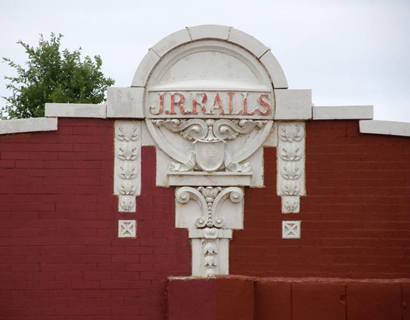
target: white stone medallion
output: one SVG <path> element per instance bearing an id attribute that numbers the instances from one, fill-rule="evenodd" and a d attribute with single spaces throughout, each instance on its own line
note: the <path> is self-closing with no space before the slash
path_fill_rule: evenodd
<path id="1" fill-rule="evenodd" d="M 158 162 L 158 166 L 166 165 L 167 170 L 157 170 L 164 174 L 158 176 L 157 184 L 164 186 L 192 184 L 194 180 L 196 185 L 232 185 L 232 180 L 237 181 L 242 185 L 262 186 L 261 178 L 254 177 L 251 158 L 266 139 L 271 131 L 274 112 L 274 95 L 269 76 L 259 61 L 247 51 L 235 45 L 219 40 L 203 40 L 189 43 L 173 50 L 163 57 L 151 73 L 146 87 L 144 108 L 146 125 L 156 144 L 164 154 L 165 163 Z M 256 165 L 261 165 L 261 161 L 253 159 Z"/>

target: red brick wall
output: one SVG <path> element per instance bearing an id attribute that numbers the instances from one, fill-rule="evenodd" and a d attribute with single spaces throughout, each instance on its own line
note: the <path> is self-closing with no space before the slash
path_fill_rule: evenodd
<path id="1" fill-rule="evenodd" d="M 58 132 L 0 136 L 0 320 L 7 320 L 51 320 L 70 319 L 76 320 L 135 319 L 164 319 L 165 309 L 165 278 L 172 274 L 187 275 L 190 271 L 190 253 L 186 231 L 174 228 L 174 201 L 173 190 L 155 188 L 155 153 L 153 148 L 143 148 L 142 196 L 138 198 L 138 212 L 133 215 L 121 215 L 116 213 L 117 200 L 113 195 L 113 122 L 101 120 L 74 120 L 60 119 Z M 136 217 L 138 222 L 138 239 L 116 239 L 117 219 L 125 217 Z"/>
<path id="2" fill-rule="evenodd" d="M 137 214 L 116 214 L 117 199 L 112 195 L 113 179 L 113 121 L 59 118 L 59 130 L 55 132 L 0 136 L 0 320 L 119 319 L 164 319 L 166 313 L 165 284 L 168 275 L 190 275 L 190 249 L 186 231 L 174 228 L 174 190 L 155 187 L 155 153 L 153 148 L 142 148 L 142 194 L 137 200 Z M 302 214 L 296 215 L 280 214 L 280 200 L 276 195 L 276 178 L 275 149 L 265 149 L 265 189 L 246 189 L 245 206 L 245 231 L 235 231 L 231 247 L 231 273 L 264 276 L 298 276 L 392 278 L 410 276 L 410 139 L 385 136 L 360 135 L 357 121 L 315 121 L 307 124 L 306 180 L 308 196 L 301 201 Z M 138 239 L 116 239 L 117 219 L 136 217 Z M 281 220 L 302 219 L 302 240 L 281 240 Z"/>
<path id="3" fill-rule="evenodd" d="M 230 270 L 232 274 L 240 274 L 266 276 L 306 276 L 372 278 L 410 277 L 410 138 L 375 135 L 364 135 L 359 133 L 358 121 L 310 121 L 306 127 L 306 169 L 307 197 L 301 197 L 301 214 L 284 215 L 280 213 L 280 198 L 276 196 L 276 172 L 275 149 L 265 149 L 265 189 L 247 189 L 245 197 L 245 228 L 241 231 L 235 231 L 230 251 L 231 259 Z M 281 220 L 302 220 L 302 240 L 281 240 Z"/>
<path id="4" fill-rule="evenodd" d="M 399 320 L 410 319 L 408 307 L 410 300 L 409 290 L 410 284 L 410 279 L 381 280 L 373 279 L 362 280 L 326 278 L 266 278 L 235 276 L 208 280 L 197 279 L 171 278 L 168 283 L 168 300 L 169 320 L 183 320 L 187 319 L 204 320 L 338 320 Z"/>

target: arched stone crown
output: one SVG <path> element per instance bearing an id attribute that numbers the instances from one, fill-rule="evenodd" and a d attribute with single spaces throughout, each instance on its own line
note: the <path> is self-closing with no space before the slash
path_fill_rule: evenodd
<path id="1" fill-rule="evenodd" d="M 124 88 L 112 87 L 108 89 L 107 97 L 106 118 L 127 118 L 142 119 L 147 116 L 144 107 L 147 98 L 146 91 L 157 89 L 161 82 L 154 84 L 155 77 L 161 76 L 166 68 L 166 62 L 175 59 L 181 59 L 179 71 L 183 70 L 185 63 L 185 68 L 191 68 L 193 64 L 189 64 L 184 57 L 193 56 L 200 62 L 200 54 L 193 55 L 194 51 L 199 51 L 207 46 L 221 56 L 225 56 L 223 60 L 214 59 L 217 63 L 223 61 L 227 64 L 221 69 L 215 64 L 211 70 L 207 70 L 208 65 L 196 64 L 207 72 L 226 70 L 226 66 L 236 58 L 240 60 L 243 66 L 248 65 L 248 77 L 252 72 L 259 81 L 252 82 L 250 87 L 246 87 L 244 91 L 255 91 L 260 86 L 268 86 L 272 93 L 273 111 L 272 118 L 276 120 L 304 120 L 312 118 L 311 90 L 289 90 L 287 80 L 281 67 L 269 48 L 253 37 L 232 27 L 216 25 L 203 25 L 186 28 L 171 34 L 161 40 L 150 49 L 139 64 L 135 73 L 130 87 Z M 236 90 L 243 84 L 240 80 L 248 80 L 245 84 L 249 84 L 250 77 L 246 78 L 246 72 L 241 73 L 233 68 L 231 69 L 240 73 L 233 73 L 230 81 L 226 81 L 227 72 L 219 82 L 212 78 L 212 85 L 218 85 L 218 89 L 224 87 L 226 91 L 231 87 L 236 77 L 238 81 Z M 205 89 L 207 77 L 200 83 L 196 83 Z M 185 78 L 186 82 L 193 86 L 190 78 Z M 168 81 L 173 75 L 168 74 Z M 240 66 L 237 62 L 236 67 Z M 179 72 L 178 76 L 183 75 Z"/>
<path id="2" fill-rule="evenodd" d="M 246 50 L 255 57 L 266 70 L 270 78 L 273 88 L 280 89 L 284 89 L 288 88 L 287 80 L 283 71 L 280 65 L 268 47 L 255 38 L 244 32 L 238 30 L 232 27 L 217 25 L 200 25 L 202 26 L 188 27 L 171 34 L 161 40 L 149 50 L 139 65 L 135 73 L 131 86 L 134 87 L 146 87 L 149 78 L 157 63 L 168 53 L 176 48 L 196 41 L 205 40 L 217 40 L 233 44 Z"/>

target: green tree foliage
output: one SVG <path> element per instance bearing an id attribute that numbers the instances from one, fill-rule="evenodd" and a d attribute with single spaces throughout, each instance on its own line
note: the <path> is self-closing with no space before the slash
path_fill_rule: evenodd
<path id="1" fill-rule="evenodd" d="M 46 102 L 69 103 L 99 103 L 104 101 L 106 88 L 114 84 L 114 80 L 105 77 L 101 71 L 102 61 L 99 56 L 81 58 L 81 49 L 72 52 L 60 49 L 62 35 L 52 33 L 49 40 L 45 39 L 41 34 L 39 43 L 37 47 L 33 47 L 22 41 L 17 42 L 25 49 L 28 59 L 25 68 L 8 58 L 2 58 L 18 74 L 14 77 L 4 77 L 8 80 L 7 87 L 13 93 L 8 97 L 4 97 L 7 101 L 6 106 L 2 113 L 2 117 L 13 118 L 39 117 L 44 115 L 44 107 Z"/>

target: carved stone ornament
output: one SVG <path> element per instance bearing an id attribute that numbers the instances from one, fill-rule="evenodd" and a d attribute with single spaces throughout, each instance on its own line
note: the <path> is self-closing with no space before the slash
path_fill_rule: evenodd
<path id="1" fill-rule="evenodd" d="M 288 95 L 277 90 L 287 91 L 287 83 L 280 66 L 267 48 L 256 45 L 255 39 L 243 35 L 247 41 L 238 43 L 211 36 L 206 32 L 207 36 L 193 41 L 188 33 L 185 41 L 173 36 L 153 47 L 138 68 L 131 87 L 108 91 L 108 112 L 119 118 L 138 118 L 139 120 L 118 120 L 115 124 L 115 149 L 114 192 L 118 197 L 118 212 L 136 212 L 136 196 L 140 194 L 141 146 L 145 142 L 156 147 L 156 185 L 163 187 L 175 187 L 175 215 L 176 227 L 188 229 L 192 247 L 192 276 L 209 277 L 229 274 L 229 245 L 234 230 L 243 229 L 244 212 L 244 187 L 264 187 L 263 146 L 277 147 L 277 193 L 282 199 L 282 213 L 298 213 L 300 209 L 300 196 L 305 194 L 305 177 L 304 166 L 305 156 L 304 143 L 305 131 L 304 122 L 274 122 L 278 107 L 276 99 L 281 96 L 282 102 Z M 286 238 L 296 238 L 300 233 L 300 222 L 286 227 Z M 133 230 L 127 231 L 132 224 L 124 224 L 119 235 L 130 236 Z M 283 111 L 287 107 L 285 101 L 281 106 L 281 119 L 289 119 Z M 298 105 L 291 104 L 290 109 L 297 109 Z"/>
<path id="2" fill-rule="evenodd" d="M 248 162 L 240 163 L 234 162 L 232 154 L 225 148 L 228 141 L 234 140 L 240 135 L 246 135 L 250 133 L 254 130 L 259 130 L 268 124 L 268 120 L 239 119 L 238 120 L 224 119 L 159 119 L 152 119 L 151 121 L 155 126 L 159 128 L 163 127 L 174 133 L 178 134 L 186 140 L 192 143 L 192 147 L 189 153 L 189 160 L 184 163 L 173 162 L 169 169 L 173 172 L 199 171 L 212 172 L 224 170 L 230 172 L 251 172 L 251 168 Z"/>
<path id="3" fill-rule="evenodd" d="M 250 185 L 254 171 L 258 172 L 258 168 L 254 168 L 249 160 L 262 145 L 271 131 L 273 121 L 267 120 L 239 119 L 147 119 L 147 127 L 151 129 L 151 133 L 162 141 L 157 145 L 170 159 L 167 166 L 168 185 L 173 185 L 176 178 L 182 180 L 193 173 L 199 173 L 203 176 L 208 176 L 213 173 L 224 173 L 228 175 L 245 175 L 249 177 L 245 185 Z M 224 179 L 215 174 L 215 180 L 219 180 L 218 184 L 223 184 Z M 174 185 L 184 185 L 178 182 Z"/>
<path id="4" fill-rule="evenodd" d="M 106 103 L 96 106 L 98 117 L 124 119 L 115 121 L 114 152 L 114 193 L 118 198 L 118 213 L 136 213 L 136 198 L 141 192 L 141 145 L 156 146 L 156 185 L 162 187 L 176 187 L 176 228 L 188 228 L 192 246 L 192 275 L 208 277 L 229 273 L 229 242 L 232 237 L 232 230 L 243 229 L 244 187 L 264 187 L 264 167 L 263 158 L 264 146 L 277 147 L 277 195 L 281 197 L 283 213 L 300 213 L 300 196 L 305 195 L 305 120 L 311 118 L 311 90 L 289 90 L 286 78 L 281 67 L 269 49 L 253 37 L 231 27 L 223 26 L 197 26 L 175 32 L 152 47 L 137 68 L 131 86 L 126 88 L 108 88 Z M 118 224 L 118 238 L 136 238 L 136 220 L 120 220 Z M 300 221 L 283 221 L 283 239 L 300 238 Z M 89 106 L 79 105 L 80 110 L 87 110 Z"/>
<path id="5" fill-rule="evenodd" d="M 140 175 L 141 165 L 140 161 L 141 143 L 141 124 L 136 121 L 131 121 L 117 120 L 115 123 L 115 139 L 114 182 L 114 194 L 118 196 L 118 212 L 136 212 L 136 196 L 140 194 Z"/>
<path id="6" fill-rule="evenodd" d="M 305 176 L 304 172 L 305 166 L 305 126 L 304 122 L 279 122 L 278 127 L 277 166 L 277 192 L 282 201 L 282 213 L 300 213 L 300 196 L 305 195 Z"/>
<path id="7" fill-rule="evenodd" d="M 282 224 L 282 238 L 285 239 L 300 239 L 301 235 L 301 221 L 283 221 Z"/>
<path id="8" fill-rule="evenodd" d="M 144 109 L 146 126 L 156 145 L 161 151 L 161 162 L 157 167 L 157 184 L 161 186 L 208 185 L 227 186 L 231 185 L 252 186 L 263 186 L 263 157 L 259 150 L 272 132 L 275 102 L 271 81 L 265 69 L 253 55 L 238 46 L 215 40 L 205 40 L 190 43 L 172 50 L 160 60 L 152 71 L 145 87 Z"/>
<path id="9" fill-rule="evenodd" d="M 195 276 L 203 276 L 212 277 L 218 274 L 229 274 L 229 240 L 232 236 L 232 229 L 243 229 L 243 202 L 244 194 L 242 188 L 234 187 L 207 187 L 185 187 L 177 188 L 176 193 L 176 226 L 182 228 L 187 228 L 189 231 L 189 235 L 192 240 L 192 274 Z"/>
<path id="10" fill-rule="evenodd" d="M 118 223 L 118 237 L 121 238 L 136 238 L 136 220 L 119 220 Z"/>

